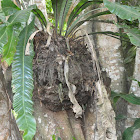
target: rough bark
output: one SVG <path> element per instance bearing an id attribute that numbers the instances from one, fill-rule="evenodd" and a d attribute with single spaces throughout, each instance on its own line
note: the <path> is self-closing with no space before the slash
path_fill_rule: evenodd
<path id="1" fill-rule="evenodd" d="M 86 138 L 87 140 L 98 139 L 100 140 L 105 139 L 107 140 L 108 139 L 116 140 L 117 139 L 116 135 L 115 120 L 115 115 L 108 96 L 109 93 L 105 87 L 105 86 L 102 80 L 103 80 L 102 77 L 100 70 L 97 54 L 96 49 L 96 44 L 95 46 L 97 40 L 94 40 L 93 36 L 86 36 L 85 39 L 85 41 L 93 59 L 93 61 L 96 61 L 96 65 L 92 67 L 96 67 L 99 75 L 98 75 L 100 79 L 97 81 L 96 86 L 96 92 L 94 93 L 94 97 L 89 104 L 89 107 L 85 114 L 85 132 Z M 82 25 L 81 30 L 82 28 L 81 32 L 77 32 L 78 35 L 82 35 L 87 34 L 92 32 L 93 28 L 93 23 L 89 22 L 86 24 Z M 106 81 L 105 81 L 106 83 L 108 82 Z M 110 85 L 109 82 L 108 84 Z M 88 9 L 89 11 L 89 8 Z"/>
<path id="2" fill-rule="evenodd" d="M 0 69 L 0 124 L 1 122 L 0 131 L 0 139 L 4 140 L 9 139 L 10 135 L 10 128 L 9 130 L 10 126 L 10 115 L 9 111 L 10 113 L 9 99 L 8 99 L 5 87 L 3 83 L 4 78 L 2 73 L 2 69 Z"/>
<path id="3" fill-rule="evenodd" d="M 66 140 L 72 140 L 74 136 L 77 140 L 85 140 L 83 134 L 81 127 L 80 120 L 76 119 L 75 119 L 74 115 L 66 111 L 53 112 L 48 109 L 42 104 L 42 108 L 38 101 L 35 101 L 35 116 L 37 123 L 37 132 L 35 136 L 35 140 L 47 140 L 52 139 L 52 136 L 55 135 L 57 137 L 61 137 L 61 139 Z"/>
<path id="4" fill-rule="evenodd" d="M 119 93 L 122 92 L 120 93 L 126 92 L 126 85 L 125 70 L 122 53 L 121 46 L 121 42 L 118 40 L 114 38 L 104 35 L 99 34 L 101 35 L 96 35 L 94 39 L 96 40 L 96 46 L 98 51 L 99 59 L 102 69 L 102 71 L 106 71 L 109 78 L 110 76 L 111 80 L 111 90 Z M 97 32 L 104 31 L 109 31 L 116 32 L 118 31 L 117 27 L 113 24 L 104 23 L 98 22 L 96 22 L 93 27 L 93 31 L 95 32 L 96 30 Z M 116 115 L 122 114 L 126 115 L 127 111 L 127 107 L 125 101 L 121 100 L 120 100 L 117 105 L 116 111 Z M 125 121 L 117 121 L 116 124 L 117 129 L 117 133 L 120 138 L 118 139 L 121 139 L 122 132 L 123 132 L 125 128 L 124 126 Z M 97 19 L 100 20 L 111 20 L 115 21 L 117 20 L 115 15 L 104 15 L 106 16 L 101 16 Z M 110 0 L 113 2 L 116 0 Z M 99 6 L 102 7 L 103 5 Z M 99 10 L 102 11 L 104 10 Z"/>
<path id="5" fill-rule="evenodd" d="M 21 137 L 18 129 L 16 123 L 15 118 L 14 118 L 12 113 L 11 111 L 12 103 L 10 98 L 9 97 L 10 94 L 12 94 L 11 89 L 9 86 L 8 82 L 10 81 L 7 81 L 6 83 L 2 70 L 0 65 L 0 125 L 1 123 L 0 128 L 0 140 L 21 140 Z"/>

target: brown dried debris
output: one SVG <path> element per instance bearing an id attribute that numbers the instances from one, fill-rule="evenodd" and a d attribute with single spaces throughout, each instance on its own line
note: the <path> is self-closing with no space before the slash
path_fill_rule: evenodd
<path id="1" fill-rule="evenodd" d="M 68 109 L 72 107 L 72 103 L 71 103 L 69 98 L 68 95 L 69 90 L 67 86 L 64 74 L 64 67 L 65 59 L 68 55 L 69 57 L 69 62 L 68 60 L 69 69 L 68 78 L 70 83 L 76 86 L 76 91 L 75 95 L 76 99 L 80 105 L 85 104 L 86 104 L 88 100 L 93 92 L 93 87 L 94 83 L 97 78 L 97 75 L 93 68 L 93 64 L 90 53 L 88 51 L 82 40 L 75 41 L 70 39 L 69 41 L 70 51 L 66 44 L 66 40 L 64 37 L 58 36 L 57 40 L 53 35 L 49 46 L 45 47 L 47 40 L 48 35 L 42 32 L 39 32 L 35 37 L 34 42 L 35 48 L 35 52 L 36 54 L 34 60 L 34 65 L 33 67 L 35 83 L 36 84 L 39 91 L 39 98 L 41 99 L 42 103 L 46 105 L 49 109 L 55 111 L 59 111 L 63 109 Z"/>

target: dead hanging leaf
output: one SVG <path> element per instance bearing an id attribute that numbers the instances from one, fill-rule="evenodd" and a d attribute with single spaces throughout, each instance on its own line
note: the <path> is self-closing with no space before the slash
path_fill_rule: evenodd
<path id="1" fill-rule="evenodd" d="M 30 42 L 34 37 L 40 30 L 35 31 L 33 34 L 32 33 L 28 40 L 25 51 L 25 55 L 30 55 L 30 49 L 29 48 L 31 44 L 31 42 Z"/>
<path id="2" fill-rule="evenodd" d="M 52 23 L 50 22 L 49 21 L 47 25 L 46 32 L 51 36 L 52 36 L 52 32 L 51 29 Z"/>
<path id="3" fill-rule="evenodd" d="M 49 46 L 51 41 L 52 33 L 51 29 L 52 23 L 48 22 L 47 26 L 46 31 L 49 35 L 48 37 L 47 44 L 44 46 L 47 47 Z"/>
<path id="4" fill-rule="evenodd" d="M 76 90 L 76 86 L 75 85 L 70 83 L 68 79 L 69 67 L 68 62 L 68 58 L 70 57 L 68 57 L 65 59 L 64 72 L 66 83 L 68 87 L 69 91 L 68 95 L 70 99 L 70 100 L 73 104 L 73 107 L 72 108 L 74 113 L 76 113 L 75 117 L 77 118 L 82 117 L 82 108 L 78 103 L 78 102 L 75 97 Z"/>
<path id="5" fill-rule="evenodd" d="M 52 36 L 50 35 L 49 34 L 46 45 L 44 46 L 47 47 L 50 45 L 51 39 Z"/>

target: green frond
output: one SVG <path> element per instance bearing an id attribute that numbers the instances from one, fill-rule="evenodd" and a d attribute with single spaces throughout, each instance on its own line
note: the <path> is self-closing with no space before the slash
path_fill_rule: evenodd
<path id="1" fill-rule="evenodd" d="M 93 18 L 103 15 L 110 14 L 110 12 L 108 11 L 101 12 L 96 14 L 91 15 L 90 15 L 91 14 L 91 13 L 100 9 L 104 9 L 102 8 L 96 8 L 98 9 L 91 10 L 81 15 L 73 22 L 72 22 L 71 26 L 67 29 L 65 36 L 68 36 L 70 34 L 80 26 L 87 21 L 88 21 Z M 87 15 L 88 17 L 83 20 L 80 20 L 85 17 L 86 17 Z M 89 15 L 91 16 L 89 16 L 88 15 Z"/>
<path id="2" fill-rule="evenodd" d="M 0 10 L 0 22 L 7 23 L 6 22 L 6 17 L 4 13 L 2 13 L 4 12 Z M 1 24 L 2 24 L 3 23 L 1 23 Z"/>
<path id="3" fill-rule="evenodd" d="M 60 14 L 60 13 L 62 2 L 64 0 L 51 0 L 52 4 L 53 12 L 54 10 L 55 24 L 55 28 L 57 34 L 58 23 Z"/>
<path id="4" fill-rule="evenodd" d="M 136 46 L 140 46 L 140 29 L 136 28 L 132 28 L 128 27 L 130 26 L 124 25 L 117 24 L 117 27 L 122 28 L 123 28 L 126 33 L 128 36 L 132 44 Z"/>
<path id="5" fill-rule="evenodd" d="M 12 87 L 13 93 L 15 93 L 13 102 L 13 106 L 15 111 L 18 115 L 16 120 L 20 131 L 24 131 L 24 132 L 23 136 L 24 140 L 32 140 L 33 136 L 35 135 L 36 129 L 36 122 L 33 116 L 32 117 L 33 111 L 32 93 L 33 91 L 33 79 L 32 62 L 34 54 L 33 49 L 33 42 L 32 45 L 30 47 L 30 54 L 29 56 L 25 56 L 25 49 L 28 39 L 30 36 L 34 31 L 34 21 L 33 21 L 28 25 L 26 26 L 20 34 L 19 36 L 19 40 L 18 44 L 16 48 L 16 52 L 14 58 L 12 66 Z"/>
<path id="6" fill-rule="evenodd" d="M 63 0 L 61 7 L 59 19 L 60 35 L 63 29 L 63 27 L 66 17 L 66 16 L 69 10 L 72 3 L 72 0 Z"/>
<path id="7" fill-rule="evenodd" d="M 8 16 L 13 14 L 20 10 L 20 8 L 15 5 L 12 0 L 2 0 L 1 4 L 2 10 L 5 14 L 5 16 Z"/>
<path id="8" fill-rule="evenodd" d="M 122 19 L 126 19 L 130 21 L 132 21 L 138 19 L 139 19 L 140 22 L 140 10 L 136 9 L 135 7 L 131 7 L 126 5 L 122 5 L 116 2 L 109 2 L 108 0 L 104 0 L 104 5 L 108 8 L 111 13 L 115 14 Z"/>
<path id="9" fill-rule="evenodd" d="M 46 28 L 47 26 L 47 22 L 45 17 L 41 11 L 41 9 L 40 11 L 37 7 L 36 9 L 33 9 L 32 11 L 39 20 L 43 26 L 44 25 Z"/>
<path id="10" fill-rule="evenodd" d="M 5 62 L 9 65 L 11 65 L 11 64 L 13 60 L 14 55 L 16 51 L 16 46 L 18 42 L 18 37 L 19 33 L 14 31 L 15 26 L 9 26 L 5 29 L 7 36 L 4 36 L 7 38 L 8 36 L 8 42 L 3 46 L 2 57 L 2 61 L 7 61 Z"/>
<path id="11" fill-rule="evenodd" d="M 103 1 L 96 0 L 98 1 L 94 0 L 81 0 L 75 7 L 71 13 L 68 20 L 67 24 L 68 28 L 70 25 L 77 16 L 84 10 L 89 6 L 93 4 L 99 4 L 103 2 Z"/>

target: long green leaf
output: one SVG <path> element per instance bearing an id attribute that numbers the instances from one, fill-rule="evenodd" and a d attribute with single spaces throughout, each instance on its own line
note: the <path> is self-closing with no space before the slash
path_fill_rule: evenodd
<path id="1" fill-rule="evenodd" d="M 69 10 L 72 3 L 72 0 L 63 0 L 61 7 L 61 9 L 59 19 L 60 35 L 61 34 L 65 20 L 67 14 Z"/>
<path id="2" fill-rule="evenodd" d="M 119 95 L 119 93 L 111 92 L 111 96 L 112 98 L 121 97 L 122 98 L 128 102 L 136 105 L 140 105 L 140 97 L 138 97 L 133 94 L 124 94 L 120 93 Z"/>
<path id="3" fill-rule="evenodd" d="M 102 0 L 104 1 L 104 5 L 109 9 L 111 13 L 115 14 L 122 19 L 128 19 L 126 20 L 132 21 L 138 19 L 139 19 L 140 22 L 140 11 L 137 9 L 136 8 L 125 5 L 122 5 L 116 2 L 110 2 L 107 0 Z"/>
<path id="4" fill-rule="evenodd" d="M 47 22 L 45 17 L 41 11 L 37 8 L 35 9 L 32 10 L 32 11 L 36 16 L 42 24 L 43 25 L 46 27 L 47 26 Z"/>
<path id="5" fill-rule="evenodd" d="M 85 9 L 89 6 L 95 3 L 102 3 L 103 1 L 87 0 L 81 0 L 76 6 L 71 13 L 68 20 L 67 24 L 68 28 L 69 26 L 78 15 Z"/>
<path id="6" fill-rule="evenodd" d="M 72 31 L 75 30 L 80 26 L 87 21 L 89 21 L 89 20 L 102 15 L 110 14 L 110 12 L 108 11 L 106 11 L 95 14 L 92 15 L 87 17 L 86 19 L 82 20 L 80 19 L 90 14 L 94 11 L 101 9 L 104 9 L 102 8 L 96 8 L 98 9 L 91 10 L 79 16 L 71 25 L 66 32 L 65 36 L 69 36 L 67 35 L 71 34 Z"/>
<path id="7" fill-rule="evenodd" d="M 60 14 L 61 7 L 62 3 L 63 0 L 51 0 L 54 13 L 55 21 L 55 30 L 57 34 L 58 25 L 58 22 Z"/>
<path id="8" fill-rule="evenodd" d="M 136 46 L 140 46 L 140 29 L 136 28 L 132 28 L 132 30 L 129 26 L 125 25 L 121 25 L 117 24 L 117 25 L 119 28 L 123 28 L 127 35 L 128 35 L 131 42 L 133 44 Z"/>
<path id="9" fill-rule="evenodd" d="M 16 120 L 19 128 L 22 131 L 24 131 L 23 138 L 25 140 L 32 140 L 33 136 L 35 135 L 36 129 L 36 122 L 33 116 L 32 117 L 33 109 L 32 95 L 33 87 L 33 79 L 32 62 L 34 54 L 33 49 L 33 42 L 32 45 L 30 47 L 30 54 L 29 56 L 25 56 L 25 48 L 28 40 L 30 36 L 34 31 L 34 21 L 33 21 L 23 29 L 19 36 L 19 41 L 17 46 L 16 51 L 13 62 L 12 67 L 12 85 L 13 93 L 15 93 L 14 97 L 13 106 L 15 111 L 18 115 Z"/>
<path id="10" fill-rule="evenodd" d="M 1 53 L 4 45 L 8 42 L 8 38 L 6 30 L 6 25 L 2 24 L 4 25 L 0 25 L 0 53 Z"/>
<path id="11" fill-rule="evenodd" d="M 133 139 L 133 135 L 135 130 L 140 128 L 140 118 L 136 119 L 136 120 L 133 125 L 132 127 L 128 127 L 124 132 L 122 138 L 124 140 L 132 140 Z"/>
<path id="12" fill-rule="evenodd" d="M 2 0 L 1 4 L 2 10 L 5 14 L 6 16 L 11 15 L 15 13 L 20 10 L 20 8 L 16 6 L 13 2 L 14 1 L 8 0 Z"/>
<path id="13" fill-rule="evenodd" d="M 30 14 L 33 9 L 36 9 L 36 5 L 33 5 L 24 10 L 21 10 L 17 12 L 9 17 L 8 21 L 10 24 L 14 24 L 18 22 L 22 23 L 26 23 L 28 21 Z"/>
<path id="14" fill-rule="evenodd" d="M 14 29 L 16 27 L 12 26 L 9 26 L 5 29 L 8 37 L 8 40 L 7 45 L 6 43 L 3 47 L 2 57 L 3 55 L 2 60 L 3 61 L 7 61 L 5 62 L 9 65 L 12 63 L 14 55 L 16 51 L 16 47 L 18 40 L 18 32 L 15 32 Z"/>
<path id="15" fill-rule="evenodd" d="M 113 38 L 120 39 L 120 33 L 116 32 L 106 31 L 102 31 L 104 32 L 92 32 L 87 35 L 102 34 L 113 37 Z M 124 41 L 128 41 L 127 37 L 126 39 L 126 34 L 122 34 L 121 37 L 122 40 Z M 78 38 L 86 36 L 86 35 L 81 35 L 83 36 L 79 36 L 74 39 L 78 39 Z M 123 40 L 123 38 L 124 38 L 124 39 Z"/>

